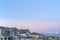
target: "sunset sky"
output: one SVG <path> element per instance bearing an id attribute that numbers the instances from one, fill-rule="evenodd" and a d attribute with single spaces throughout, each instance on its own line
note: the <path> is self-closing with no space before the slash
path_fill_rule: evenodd
<path id="1" fill-rule="evenodd" d="M 60 32 L 59 29 L 60 31 L 60 0 L 0 0 L 0 26 L 11 27 L 16 27 L 20 29 L 22 28 L 25 29 L 30 29 L 31 31 L 38 32 Z"/>

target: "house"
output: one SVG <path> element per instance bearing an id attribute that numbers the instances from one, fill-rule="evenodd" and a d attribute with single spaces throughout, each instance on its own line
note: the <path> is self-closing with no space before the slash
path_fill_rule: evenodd
<path id="1" fill-rule="evenodd" d="M 20 29 L 20 35 L 26 37 L 30 37 L 31 36 L 30 32 L 31 33 L 28 29 Z"/>
<path id="2" fill-rule="evenodd" d="M 39 34 L 39 38 L 37 39 L 42 40 L 47 40 L 47 36 L 43 35 L 44 34 Z"/>
<path id="3" fill-rule="evenodd" d="M 0 40 L 13 40 L 14 39 L 13 36 L 9 35 L 9 31 L 8 28 L 4 27 L 1 27 L 0 25 Z"/>
<path id="4" fill-rule="evenodd" d="M 0 25 L 0 40 L 32 40 L 33 38 L 34 37 L 30 37 L 30 31 L 28 29 L 24 29 L 18 30 L 17 28 L 13 28 L 1 27 Z"/>
<path id="5" fill-rule="evenodd" d="M 16 28 L 12 28 L 2 27 L 0 25 L 0 40 L 17 40 L 17 37 L 20 35 L 17 29 Z"/>
<path id="6" fill-rule="evenodd" d="M 16 28 L 9 28 L 8 30 L 10 31 L 10 35 L 14 37 L 15 39 L 16 40 L 18 39 L 18 36 L 20 36 L 20 33 L 18 29 Z"/>
<path id="7" fill-rule="evenodd" d="M 31 37 L 31 32 L 27 29 L 20 29 L 20 36 L 24 36 L 20 38 L 22 39 L 20 40 L 33 40 L 35 38 Z"/>
<path id="8" fill-rule="evenodd" d="M 39 33 L 34 32 L 30 34 L 32 35 L 30 36 L 37 38 L 39 38 Z"/>
<path id="9" fill-rule="evenodd" d="M 35 32 L 31 33 L 31 36 L 36 38 L 36 40 L 47 40 L 46 36 Z"/>
<path id="10" fill-rule="evenodd" d="M 48 38 L 47 36 L 48 40 L 59 40 L 59 37 L 55 36 L 48 36 Z"/>

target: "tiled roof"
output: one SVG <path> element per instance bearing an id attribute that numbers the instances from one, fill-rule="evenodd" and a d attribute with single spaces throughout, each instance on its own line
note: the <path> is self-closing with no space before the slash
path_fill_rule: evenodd
<path id="1" fill-rule="evenodd" d="M 45 36 L 45 35 L 34 32 L 30 34 L 32 35 L 36 35 Z"/>
<path id="2" fill-rule="evenodd" d="M 34 33 L 30 33 L 33 34 L 39 34 L 35 32 L 32 32 Z"/>
<path id="3" fill-rule="evenodd" d="M 0 29 L 4 29 L 8 27 L 6 27 L 0 26 Z"/>
<path id="4" fill-rule="evenodd" d="M 30 34 L 34 35 L 41 35 L 39 33 L 33 32 L 33 33 Z"/>
<path id="5" fill-rule="evenodd" d="M 0 26 L 0 29 L 8 30 L 10 28 L 6 27 Z"/>
<path id="6" fill-rule="evenodd" d="M 29 32 L 29 33 L 31 32 L 27 29 L 20 29 L 20 33 L 25 33 Z"/>

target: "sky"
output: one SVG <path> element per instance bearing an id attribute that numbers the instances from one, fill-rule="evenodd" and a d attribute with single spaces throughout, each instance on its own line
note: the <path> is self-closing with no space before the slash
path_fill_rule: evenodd
<path id="1" fill-rule="evenodd" d="M 29 29 L 34 32 L 60 32 L 59 29 L 60 31 L 60 0 L 0 0 L 0 26 L 11 27 L 16 27 L 20 29 L 22 28 L 27 29 Z"/>

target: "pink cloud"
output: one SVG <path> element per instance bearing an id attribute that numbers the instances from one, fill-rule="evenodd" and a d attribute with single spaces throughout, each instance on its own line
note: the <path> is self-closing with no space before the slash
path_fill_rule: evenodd
<path id="1" fill-rule="evenodd" d="M 49 31 L 59 31 L 60 30 L 60 25 L 55 23 L 50 23 L 50 22 L 32 22 L 32 21 L 1 21 L 1 23 L 0 24 L 1 26 L 5 26 L 5 27 L 17 27 L 18 29 L 30 29 L 30 31 L 32 31 L 32 32 L 49 32 Z M 1 24 L 1 23 L 3 23 Z M 4 24 L 2 25 L 2 24 Z"/>
<path id="2" fill-rule="evenodd" d="M 38 32 L 43 32 L 52 31 L 56 31 L 60 28 L 59 25 L 55 24 L 45 23 L 40 23 L 36 22 L 38 23 L 32 22 L 19 22 L 13 23 L 15 22 L 11 23 L 13 22 L 9 23 L 8 22 L 5 26 L 13 27 L 17 27 L 19 29 L 30 29 L 30 31 L 35 32 L 33 31 Z"/>

